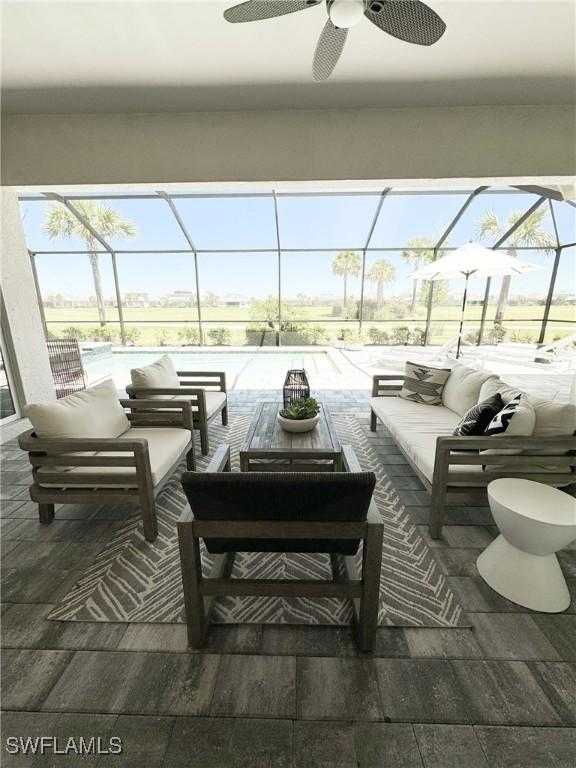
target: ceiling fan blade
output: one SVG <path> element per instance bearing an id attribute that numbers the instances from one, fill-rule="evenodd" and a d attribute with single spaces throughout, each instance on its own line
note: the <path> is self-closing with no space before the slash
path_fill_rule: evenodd
<path id="1" fill-rule="evenodd" d="M 314 56 L 313 67 L 313 76 L 316 81 L 321 81 L 327 79 L 331 74 L 339 59 L 346 41 L 348 30 L 336 27 L 329 19 L 323 29 L 317 44 Z"/>
<path id="2" fill-rule="evenodd" d="M 437 13 L 419 0 L 368 0 L 365 16 L 380 29 L 397 38 L 406 42 L 427 46 L 431 45 L 438 41 L 445 31 L 446 25 Z"/>
<path id="3" fill-rule="evenodd" d="M 247 1 L 231 7 L 224 11 L 224 18 L 231 23 L 240 23 L 261 20 L 280 16 L 303 10 L 310 7 L 320 4 L 321 0 L 247 0 Z"/>

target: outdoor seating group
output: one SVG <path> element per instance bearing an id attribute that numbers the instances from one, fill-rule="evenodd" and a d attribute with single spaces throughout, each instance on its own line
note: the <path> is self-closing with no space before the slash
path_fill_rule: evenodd
<path id="1" fill-rule="evenodd" d="M 154 500 L 186 460 L 187 471 L 180 478 L 189 503 L 177 525 L 189 642 L 201 648 L 209 622 L 211 601 L 217 596 L 349 597 L 356 604 L 360 648 L 373 648 L 377 622 L 383 523 L 372 499 L 376 476 L 362 470 L 351 446 L 341 446 L 327 409 L 322 407 L 314 438 L 284 433 L 276 424 L 277 403 L 259 404 L 240 453 L 241 473 L 231 472 L 230 446 L 218 445 L 205 472 L 195 473 L 194 430 L 199 430 L 202 454 L 209 452 L 208 425 L 218 415 L 228 423 L 226 384 L 224 373 L 178 372 L 167 355 L 151 366 L 133 370 L 128 399 L 119 399 L 112 380 L 46 404 L 30 405 L 25 412 L 34 427 L 19 438 L 21 448 L 28 452 L 34 473 L 30 497 L 39 504 L 40 522 L 51 523 L 56 504 L 130 502 L 139 504 L 145 538 L 153 543 L 158 531 Z M 405 374 L 376 375 L 373 381 L 370 426 L 374 432 L 380 419 L 431 494 L 430 535 L 440 538 L 448 493 L 484 492 L 490 481 L 503 477 L 524 478 L 559 487 L 573 484 L 576 461 L 576 406 L 527 397 L 484 370 L 457 363 L 443 369 L 419 363 L 407 363 Z M 229 579 L 237 552 L 315 552 L 329 554 L 333 571 L 330 581 Z M 466 430 L 492 400 L 503 409 L 490 435 Z M 202 573 L 200 538 L 215 561 L 210 576 Z M 356 573 L 354 554 L 363 543 L 361 573 Z"/>
<path id="2" fill-rule="evenodd" d="M 242 473 L 231 473 L 229 445 L 218 446 L 206 471 L 195 473 L 194 430 L 199 430 L 202 453 L 209 453 L 207 425 L 220 413 L 223 424 L 227 423 L 226 379 L 224 373 L 178 372 L 166 355 L 151 366 L 133 370 L 128 399 L 120 399 L 111 380 L 47 404 L 30 405 L 25 412 L 34 427 L 19 438 L 20 447 L 28 452 L 34 473 L 30 497 L 39 504 L 40 522 L 51 523 L 56 504 L 133 502 L 139 505 L 145 538 L 153 543 L 158 533 L 154 500 L 179 469 L 185 457 L 187 470 L 180 479 L 190 504 L 177 523 L 189 645 L 201 648 L 209 623 L 211 600 L 218 595 L 275 595 L 289 597 L 339 597 L 352 599 L 356 609 L 359 647 L 369 651 L 374 645 L 378 615 L 383 523 L 372 499 L 376 476 L 371 472 L 363 472 L 350 445 L 341 447 L 328 412 L 324 410 L 314 445 L 302 435 L 276 445 L 270 433 L 268 453 L 253 447 L 255 432 L 276 421 L 260 406 L 241 452 Z M 228 578 L 236 552 L 315 552 L 329 554 L 333 577 L 326 580 L 240 580 Z M 210 577 L 203 576 L 200 555 L 200 538 L 215 559 Z M 356 567 L 355 556 L 362 541 L 364 547 L 359 574 Z"/>

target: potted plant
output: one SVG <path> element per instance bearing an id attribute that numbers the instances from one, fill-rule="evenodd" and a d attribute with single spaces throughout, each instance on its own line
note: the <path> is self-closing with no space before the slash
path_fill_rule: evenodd
<path id="1" fill-rule="evenodd" d="M 354 330 L 348 329 L 348 333 L 346 335 L 344 339 L 344 348 L 348 351 L 359 351 L 362 349 L 365 339 L 364 334 L 359 330 Z"/>
<path id="2" fill-rule="evenodd" d="M 320 406 L 314 398 L 304 398 L 293 401 L 288 407 L 281 410 L 277 416 L 278 421 L 282 429 L 289 432 L 299 432 L 301 433 L 311 431 L 316 425 L 319 419 Z"/>

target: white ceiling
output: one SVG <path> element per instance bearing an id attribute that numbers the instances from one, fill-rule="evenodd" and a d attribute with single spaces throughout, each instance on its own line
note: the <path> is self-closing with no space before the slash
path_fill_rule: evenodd
<path id="1" fill-rule="evenodd" d="M 330 81 L 314 84 L 311 75 L 311 63 L 316 41 L 327 16 L 324 5 L 283 17 L 247 24 L 229 24 L 222 18 L 223 9 L 235 3 L 211 0 L 3 0 L 2 61 L 3 110 L 9 112 L 136 112 L 250 109 L 506 104 L 547 104 L 572 102 L 574 95 L 575 61 L 575 1 L 567 0 L 430 0 L 430 4 L 445 20 L 448 30 L 439 43 L 429 48 L 405 44 L 380 31 L 366 19 L 350 31 L 345 51 Z"/>

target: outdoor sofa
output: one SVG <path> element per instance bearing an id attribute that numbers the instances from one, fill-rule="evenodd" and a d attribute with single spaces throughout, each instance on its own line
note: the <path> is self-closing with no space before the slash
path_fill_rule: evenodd
<path id="1" fill-rule="evenodd" d="M 485 489 L 490 481 L 502 477 L 524 478 L 563 488 L 576 482 L 575 466 L 576 462 L 576 406 L 569 403 L 552 402 L 527 394 L 535 413 L 535 424 L 531 435 L 453 436 L 453 431 L 465 413 L 477 403 L 496 393 L 500 393 L 505 404 L 522 390 L 507 384 L 490 372 L 459 364 L 455 364 L 442 391 L 442 405 L 431 405 L 411 401 L 398 396 L 404 382 L 404 373 L 374 375 L 371 403 L 370 429 L 376 432 L 378 420 L 385 426 L 431 496 L 429 530 L 432 538 L 440 538 L 448 494 L 481 494 L 485 501 Z"/>
<path id="2" fill-rule="evenodd" d="M 200 434 L 201 451 L 206 456 L 209 452 L 208 424 L 220 413 L 223 426 L 228 423 L 226 376 L 224 372 L 186 371 L 177 371 L 170 357 L 166 355 L 151 365 L 131 370 L 132 383 L 126 389 L 128 396 L 134 399 L 161 400 L 165 401 L 186 399 L 191 403 L 194 427 Z"/>
<path id="3" fill-rule="evenodd" d="M 351 447 L 342 445 L 344 472 L 260 472 L 230 473 L 230 446 L 223 445 L 218 448 L 205 473 L 185 472 L 182 477 L 182 485 L 190 503 L 177 523 L 189 646 L 196 648 L 203 646 L 214 597 L 218 595 L 304 597 L 310 598 L 341 597 L 353 600 L 356 614 L 359 648 L 366 651 L 373 649 L 376 635 L 383 536 L 383 522 L 372 497 L 375 481 L 374 473 L 363 472 Z M 230 578 L 236 552 L 318 552 L 331 554 L 332 580 L 303 580 Z M 200 538 L 215 559 L 209 574 L 203 575 L 200 550 Z M 354 557 L 362 540 L 363 544 L 362 566 L 359 574 Z"/>
<path id="4" fill-rule="evenodd" d="M 51 523 L 54 517 L 54 504 L 135 502 L 140 507 L 145 538 L 153 542 L 157 535 L 155 500 L 185 457 L 188 469 L 195 468 L 192 415 L 189 400 L 119 400 L 112 380 L 101 384 L 50 403 L 26 406 L 25 413 L 34 427 L 19 437 L 20 448 L 28 453 L 33 469 L 33 483 L 30 489 L 30 498 L 39 504 L 39 516 L 42 523 Z"/>

